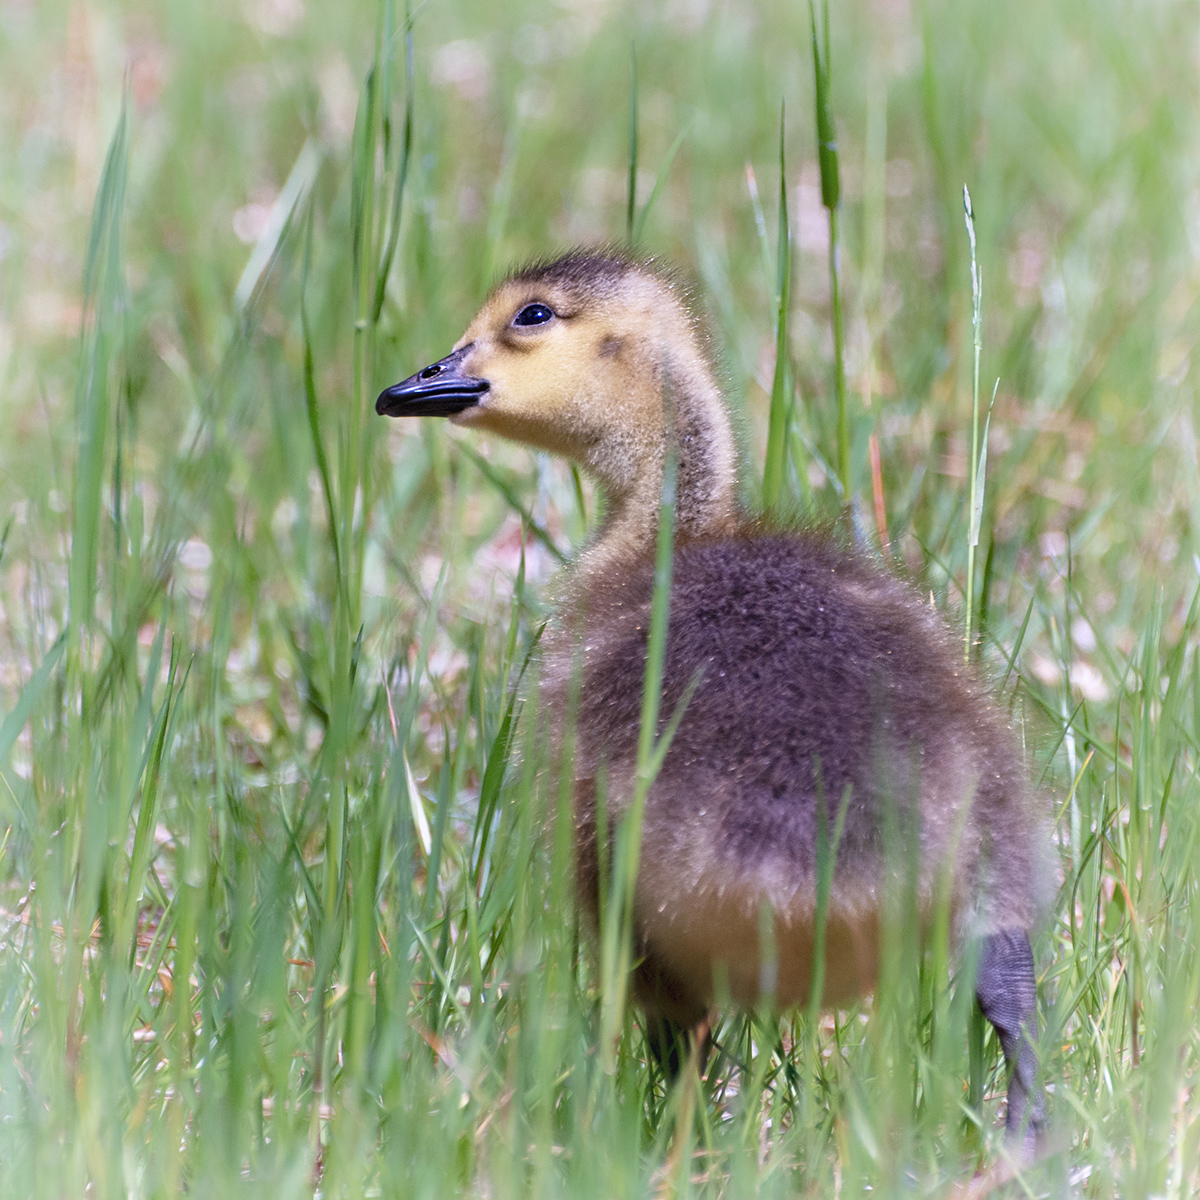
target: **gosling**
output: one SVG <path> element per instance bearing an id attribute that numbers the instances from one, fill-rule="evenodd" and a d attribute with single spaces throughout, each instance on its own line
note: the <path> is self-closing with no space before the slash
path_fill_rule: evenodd
<path id="1" fill-rule="evenodd" d="M 451 354 L 380 394 L 376 412 L 391 416 L 436 416 L 565 456 L 591 473 L 606 494 L 605 520 L 567 575 L 559 624 L 544 652 L 544 699 L 563 712 L 573 672 L 582 671 L 574 763 L 578 876 L 581 902 L 594 921 L 598 902 L 597 781 L 601 779 L 611 830 L 632 802 L 660 500 L 669 445 L 676 458 L 676 540 L 661 705 L 665 721 L 694 686 L 646 804 L 635 900 L 636 997 L 645 1011 L 656 1057 L 678 1056 L 677 1030 L 699 1026 L 718 994 L 748 1008 L 768 999 L 780 1008 L 808 1003 L 813 969 L 819 839 L 844 821 L 827 905 L 823 1004 L 837 1006 L 871 991 L 876 981 L 888 880 L 888 815 L 907 817 L 918 857 L 917 904 L 925 928 L 947 888 L 956 942 L 978 942 L 977 999 L 998 1034 L 1010 1073 L 1006 1126 L 1018 1149 L 1030 1154 L 1045 1117 L 1037 1079 L 1036 980 L 1028 934 L 1046 905 L 1054 881 L 1047 831 L 1008 726 L 962 661 L 961 648 L 915 590 L 860 556 L 809 530 L 774 531 L 739 509 L 736 443 L 698 320 L 684 288 L 654 265 L 611 252 L 577 252 L 520 270 L 496 287 Z M 773 952 L 774 995 L 762 997 L 763 957 Z M 772 948 L 759 945 L 763 912 L 773 914 Z"/>

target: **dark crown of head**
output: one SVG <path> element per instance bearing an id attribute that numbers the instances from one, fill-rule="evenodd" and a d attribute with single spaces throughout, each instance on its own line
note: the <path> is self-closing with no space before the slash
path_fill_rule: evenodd
<path id="1" fill-rule="evenodd" d="M 617 248 L 604 248 L 595 250 L 581 249 L 571 251 L 557 258 L 537 260 L 508 275 L 506 282 L 559 287 L 571 293 L 592 293 L 613 288 L 632 272 L 658 277 L 669 283 L 662 269 L 651 260 L 637 258 Z"/>

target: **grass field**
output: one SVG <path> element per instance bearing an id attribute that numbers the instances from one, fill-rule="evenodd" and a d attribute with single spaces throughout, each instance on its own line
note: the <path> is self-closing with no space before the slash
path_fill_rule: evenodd
<path id="1" fill-rule="evenodd" d="M 769 445 L 768 499 L 830 518 L 849 476 L 860 537 L 915 578 L 957 628 L 967 620 L 1056 820 L 1064 884 L 1037 943 L 1052 1133 L 1047 1155 L 1005 1194 L 1134 1198 L 1200 1195 L 1200 901 L 1200 656 L 1195 344 L 1200 293 L 1200 18 L 1191 4 L 1098 0 L 859 0 L 832 13 L 830 106 L 838 134 L 846 427 L 839 444 L 827 211 L 822 207 L 808 6 L 801 3 L 440 0 L 417 10 L 326 0 L 2 2 L 0 15 L 0 1191 L 6 1197 L 501 1197 L 955 1195 L 1001 1150 L 1002 1061 L 990 1037 L 983 1109 L 968 1103 L 968 997 L 954 991 L 945 953 L 898 940 L 873 1000 L 820 1018 L 729 1015 L 708 1077 L 670 1090 L 648 1065 L 636 1015 L 612 1006 L 574 911 L 567 844 L 540 832 L 555 790 L 536 778 L 539 717 L 522 671 L 560 562 L 596 522 L 600 499 L 561 462 L 430 423 L 385 422 L 372 412 L 376 391 L 449 351 L 496 273 L 533 255 L 628 234 L 632 63 L 636 59 L 635 223 L 643 250 L 677 261 L 703 289 L 745 446 L 748 505 L 760 504 Z M 978 551 L 971 555 L 972 293 L 962 185 L 974 199 L 982 280 L 981 424 L 995 380 Z M 783 336 L 777 340 L 781 105 L 792 270 Z"/>

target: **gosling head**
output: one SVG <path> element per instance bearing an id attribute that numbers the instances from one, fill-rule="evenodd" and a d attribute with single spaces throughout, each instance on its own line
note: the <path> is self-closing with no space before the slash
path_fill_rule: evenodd
<path id="1" fill-rule="evenodd" d="M 728 442 L 728 467 L 733 469 L 733 445 L 695 320 L 676 283 L 645 264 L 614 253 L 580 252 L 518 271 L 495 288 L 451 354 L 380 394 L 376 412 L 392 416 L 441 415 L 457 424 L 491 432 L 574 459 L 618 495 L 632 491 L 650 468 L 661 468 L 668 427 L 668 406 L 689 408 L 689 420 L 722 426 L 721 444 Z"/>

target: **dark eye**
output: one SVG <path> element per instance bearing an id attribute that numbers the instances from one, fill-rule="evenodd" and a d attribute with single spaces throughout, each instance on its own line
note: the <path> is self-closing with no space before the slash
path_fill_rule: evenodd
<path id="1" fill-rule="evenodd" d="M 555 315 L 549 307 L 540 303 L 534 303 L 526 306 L 513 318 L 513 324 L 517 326 L 531 326 L 543 324 L 552 319 Z"/>

